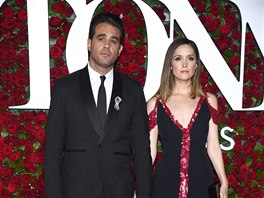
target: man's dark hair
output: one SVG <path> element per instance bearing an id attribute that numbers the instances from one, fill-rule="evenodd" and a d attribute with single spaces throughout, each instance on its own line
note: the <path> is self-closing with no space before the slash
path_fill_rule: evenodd
<path id="1" fill-rule="evenodd" d="M 120 35 L 120 44 L 123 44 L 124 38 L 125 36 L 123 23 L 121 19 L 116 15 L 111 13 L 101 13 L 97 15 L 93 17 L 93 18 L 90 25 L 89 35 L 89 39 L 92 39 L 95 33 L 95 29 L 98 24 L 103 23 L 107 23 L 118 28 L 119 29 L 121 34 Z"/>

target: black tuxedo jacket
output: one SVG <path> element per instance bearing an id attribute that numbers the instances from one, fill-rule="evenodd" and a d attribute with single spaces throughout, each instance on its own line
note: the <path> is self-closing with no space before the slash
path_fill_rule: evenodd
<path id="1" fill-rule="evenodd" d="M 46 133 L 45 156 L 45 198 L 98 198 L 100 193 L 104 191 L 106 198 L 132 198 L 134 189 L 134 181 L 136 181 L 137 198 L 147 198 L 151 197 L 151 161 L 149 144 L 148 119 L 143 91 L 139 83 L 114 70 L 114 77 L 112 94 L 104 130 L 100 126 L 97 116 L 96 107 L 89 78 L 87 66 L 86 67 L 63 78 L 57 80 L 52 91 L 51 102 L 47 123 Z M 122 100 L 118 108 L 115 108 L 115 98 L 119 96 Z"/>

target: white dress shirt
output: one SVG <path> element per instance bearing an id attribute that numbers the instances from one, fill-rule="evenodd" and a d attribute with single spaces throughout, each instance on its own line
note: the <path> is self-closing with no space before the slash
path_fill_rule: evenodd
<path id="1" fill-rule="evenodd" d="M 95 103 L 97 106 L 97 101 L 99 88 L 101 83 L 101 79 L 100 78 L 101 74 L 98 73 L 90 67 L 89 63 L 88 65 L 88 70 L 90 78 L 90 81 L 93 93 Z M 111 96 L 113 84 L 113 67 L 112 70 L 108 72 L 105 76 L 106 78 L 104 82 L 104 84 L 106 92 L 107 110 L 107 113 L 109 107 Z"/>

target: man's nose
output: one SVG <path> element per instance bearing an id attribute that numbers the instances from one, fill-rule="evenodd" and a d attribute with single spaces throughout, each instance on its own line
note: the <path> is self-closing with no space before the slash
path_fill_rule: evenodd
<path id="1" fill-rule="evenodd" d="M 105 49 L 106 48 L 109 48 L 110 44 L 110 40 L 106 40 L 104 44 Z"/>

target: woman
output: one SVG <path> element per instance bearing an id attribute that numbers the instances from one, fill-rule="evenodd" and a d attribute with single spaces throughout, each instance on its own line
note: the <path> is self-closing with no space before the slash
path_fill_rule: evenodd
<path id="1" fill-rule="evenodd" d="M 159 89 L 153 98 L 148 101 L 148 109 L 150 125 L 150 134 L 152 162 L 154 163 L 156 157 L 158 136 L 159 136 L 163 147 L 163 153 L 155 169 L 153 179 L 153 189 L 152 198 L 158 198 L 171 197 L 188 198 L 192 197 L 203 198 L 209 197 L 208 188 L 213 182 L 213 172 L 210 161 L 215 169 L 221 183 L 220 194 L 221 198 L 227 198 L 228 194 L 228 183 L 224 169 L 224 165 L 218 139 L 217 112 L 217 101 L 215 96 L 210 93 L 203 93 L 200 82 L 201 66 L 198 48 L 193 41 L 186 39 L 179 39 L 172 42 L 167 51 L 165 58 L 161 79 L 161 83 Z"/>

